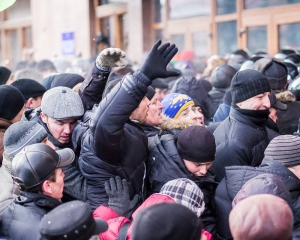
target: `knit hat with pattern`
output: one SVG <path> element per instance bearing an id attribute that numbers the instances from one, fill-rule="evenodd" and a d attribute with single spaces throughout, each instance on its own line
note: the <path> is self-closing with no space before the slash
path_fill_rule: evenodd
<path id="1" fill-rule="evenodd" d="M 283 166 L 288 167 L 292 167 L 298 165 L 300 165 L 300 139 L 298 136 L 290 135 L 281 135 L 271 140 L 264 153 L 266 157 L 271 157 L 276 161 L 282 164 Z"/>
<path id="2" fill-rule="evenodd" d="M 173 180 L 169 181 L 163 185 L 160 191 L 161 194 L 163 194 L 167 195 L 171 197 L 175 200 L 176 203 L 183 205 L 187 207 L 191 210 L 199 217 L 201 216 L 205 209 L 204 196 L 201 190 L 196 184 L 196 183 L 186 178 L 180 178 Z"/>
<path id="3" fill-rule="evenodd" d="M 194 101 L 188 95 L 177 93 L 169 93 L 171 94 L 166 95 L 164 99 L 162 101 L 163 107 L 162 111 L 164 114 L 170 118 L 175 119 L 177 119 L 181 112 L 189 106 L 192 105 L 194 105 Z"/>

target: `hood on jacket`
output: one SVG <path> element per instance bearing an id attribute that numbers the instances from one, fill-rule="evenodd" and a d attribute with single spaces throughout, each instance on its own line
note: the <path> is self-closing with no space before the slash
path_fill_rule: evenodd
<path id="1" fill-rule="evenodd" d="M 284 103 L 288 102 L 292 102 L 296 101 L 296 99 L 295 95 L 291 92 L 287 90 L 279 93 L 276 93 L 276 97 L 277 101 L 283 102 Z"/>
<path id="2" fill-rule="evenodd" d="M 200 127 L 200 124 L 195 122 L 191 120 L 192 121 L 185 121 L 177 119 L 172 119 L 164 115 L 163 116 L 163 122 L 160 126 L 161 130 L 164 131 L 168 131 L 166 130 L 171 129 L 182 130 L 190 126 L 199 125 Z"/>

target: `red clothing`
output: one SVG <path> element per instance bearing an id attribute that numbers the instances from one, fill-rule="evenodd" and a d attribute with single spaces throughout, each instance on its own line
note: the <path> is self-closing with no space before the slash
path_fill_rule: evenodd
<path id="1" fill-rule="evenodd" d="M 118 236 L 120 229 L 125 223 L 130 222 L 130 220 L 125 217 L 119 216 L 114 212 L 111 208 L 103 206 L 100 206 L 94 211 L 93 216 L 95 218 L 100 218 L 106 220 L 109 226 L 107 231 L 100 234 L 99 235 L 100 239 L 103 240 L 114 240 L 118 238 Z M 148 197 L 144 203 L 132 214 L 132 218 L 134 219 L 137 213 L 141 210 L 149 206 L 156 204 L 168 202 L 175 203 L 174 199 L 167 195 L 162 194 L 158 193 L 155 193 Z M 130 225 L 127 232 L 127 236 L 126 238 L 127 240 L 131 240 L 132 225 Z M 207 236 L 207 240 L 211 240 L 213 238 L 212 237 L 210 233 L 203 230 L 201 232 Z"/>

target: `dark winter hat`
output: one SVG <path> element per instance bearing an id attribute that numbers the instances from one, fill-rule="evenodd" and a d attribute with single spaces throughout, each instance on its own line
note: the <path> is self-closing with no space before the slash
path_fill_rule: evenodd
<path id="1" fill-rule="evenodd" d="M 181 131 L 178 136 L 177 145 L 178 152 L 181 157 L 186 160 L 193 162 L 204 163 L 213 161 L 215 157 L 216 149 L 215 139 L 213 135 L 205 127 L 201 126 L 190 126 Z"/>
<path id="2" fill-rule="evenodd" d="M 146 94 L 146 97 L 149 99 L 147 100 L 151 100 L 155 94 L 155 91 L 153 87 L 149 86 L 148 85 L 148 90 Z"/>
<path id="3" fill-rule="evenodd" d="M 0 67 L 0 85 L 2 85 L 6 84 L 6 83 L 9 78 L 11 74 L 11 72 L 8 68 L 1 66 Z"/>
<path id="4" fill-rule="evenodd" d="M 63 148 L 65 149 L 55 151 L 49 146 L 45 144 L 41 143 L 37 143 L 25 147 L 15 156 L 12 162 L 12 167 L 11 174 L 21 187 L 28 189 L 37 186 L 47 179 L 56 169 L 67 166 L 73 162 L 75 155 L 73 151 L 69 148 Z"/>
<path id="5" fill-rule="evenodd" d="M 232 67 L 228 65 L 224 64 L 215 68 L 212 73 L 210 79 L 213 86 L 213 87 L 218 88 L 226 88 L 230 87 L 231 81 L 233 77 L 237 71 Z"/>
<path id="6" fill-rule="evenodd" d="M 7 129 L 4 134 L 3 142 L 4 148 L 5 153 L 10 157 L 12 158 L 24 148 L 25 146 L 37 143 L 41 143 L 47 136 L 47 131 L 41 125 L 36 122 L 32 121 L 20 121 L 15 123 L 14 123 L 10 126 Z"/>
<path id="7" fill-rule="evenodd" d="M 61 120 L 73 118 L 81 118 L 84 114 L 84 109 L 82 101 L 79 95 L 71 89 L 67 87 L 55 87 L 45 92 L 45 93 L 42 99 L 41 105 L 41 109 L 43 113 L 52 118 L 57 120 Z"/>
<path id="8" fill-rule="evenodd" d="M 187 207 L 191 210 L 199 217 L 201 216 L 205 209 L 205 205 L 203 192 L 201 190 L 197 185 L 195 182 L 186 178 L 180 178 L 173 180 L 169 181 L 163 185 L 160 191 L 161 194 L 164 194 L 169 196 L 173 198 L 175 201 L 177 203 Z"/>
<path id="9" fill-rule="evenodd" d="M 61 240 L 70 239 L 83 240 L 87 240 L 91 237 L 107 230 L 108 226 L 107 222 L 101 219 L 93 218 L 93 213 L 91 207 L 87 204 L 79 200 L 75 200 L 60 205 L 51 211 L 43 217 L 41 221 L 39 226 L 39 230 L 41 234 L 44 239 L 52 240 Z"/>
<path id="10" fill-rule="evenodd" d="M 232 100 L 231 89 L 228 89 L 225 93 L 223 97 L 223 103 L 229 106 L 231 106 Z"/>
<path id="11" fill-rule="evenodd" d="M 30 98 L 34 98 L 39 96 L 43 96 L 43 95 L 46 91 L 45 87 L 35 80 L 29 79 L 21 79 L 14 81 L 11 85 L 17 88 L 23 95 L 25 100 L 27 100 Z"/>
<path id="12" fill-rule="evenodd" d="M 261 58 L 254 63 L 253 68 L 253 69 L 258 71 L 267 77 L 268 80 L 273 91 L 274 90 L 281 90 L 285 89 L 287 82 L 288 69 L 287 68 L 283 61 L 280 60 L 275 58 L 272 59 L 268 58 Z"/>
<path id="13" fill-rule="evenodd" d="M 262 94 L 266 92 L 271 92 L 271 88 L 269 83 L 267 79 L 264 75 L 257 71 L 252 69 L 245 69 L 247 70 L 240 71 L 235 74 L 232 80 L 231 85 L 232 104 L 235 104 L 244 101 L 257 95 Z"/>
<path id="14" fill-rule="evenodd" d="M 247 181 L 239 191 L 234 198 L 232 202 L 232 204 L 233 208 L 236 204 L 244 199 L 253 195 L 262 194 L 270 194 L 275 195 L 282 198 L 283 199 L 292 207 L 292 202 L 291 195 L 288 190 L 286 186 L 279 176 L 272 174 L 261 174 Z"/>
<path id="15" fill-rule="evenodd" d="M 299 74 L 298 68 L 297 65 L 296 65 L 292 62 L 289 60 L 284 60 L 284 64 L 285 64 L 288 70 L 289 80 L 292 80 L 296 78 Z"/>
<path id="16" fill-rule="evenodd" d="M 1 85 L 0 88 L 0 118 L 2 118 L 8 120 L 12 120 L 21 110 L 24 106 L 25 102 L 24 98 L 21 92 L 16 88 L 10 85 Z"/>
<path id="17" fill-rule="evenodd" d="M 168 88 L 168 84 L 165 83 L 164 80 L 165 79 L 157 78 L 153 80 L 151 84 L 152 87 L 155 88 L 166 89 Z"/>
<path id="18" fill-rule="evenodd" d="M 55 75 L 51 75 L 47 77 L 42 80 L 42 85 L 47 89 L 45 90 L 49 90 L 51 87 L 52 82 L 54 79 L 56 75 L 55 73 Z"/>
<path id="19" fill-rule="evenodd" d="M 58 86 L 62 86 L 67 87 L 72 89 L 74 87 L 79 83 L 81 83 L 85 80 L 84 79 L 81 75 L 74 73 L 60 73 L 62 74 L 55 75 L 55 76 L 51 84 L 51 88 L 58 87 Z"/>
<path id="20" fill-rule="evenodd" d="M 290 135 L 281 135 L 271 140 L 271 141 L 265 150 L 264 155 L 265 153 L 265 157 L 270 157 L 281 164 L 286 167 L 292 167 L 298 165 L 300 165 L 300 139 L 298 136 Z"/>
<path id="21" fill-rule="evenodd" d="M 132 224 L 132 240 L 164 240 L 168 239 L 177 240 L 199 240 L 201 236 L 202 226 L 201 220 L 191 210 L 186 207 L 179 204 L 173 203 L 160 203 L 147 207 L 139 212 L 134 220 Z"/>
<path id="22" fill-rule="evenodd" d="M 287 105 L 279 101 L 277 101 L 275 92 L 272 90 L 269 97 L 270 99 L 270 103 L 271 107 L 276 108 L 274 109 L 285 110 L 287 109 Z"/>
<path id="23" fill-rule="evenodd" d="M 240 71 L 247 69 L 253 69 L 253 66 L 256 61 L 264 57 L 261 56 L 254 56 L 248 59 L 244 62 L 243 62 L 241 66 Z"/>

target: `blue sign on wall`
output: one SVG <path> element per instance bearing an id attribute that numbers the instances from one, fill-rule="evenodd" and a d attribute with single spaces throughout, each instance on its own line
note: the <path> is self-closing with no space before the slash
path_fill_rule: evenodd
<path id="1" fill-rule="evenodd" d="M 75 41 L 74 32 L 64 32 L 66 33 L 62 33 L 62 54 L 65 55 L 75 55 Z"/>

